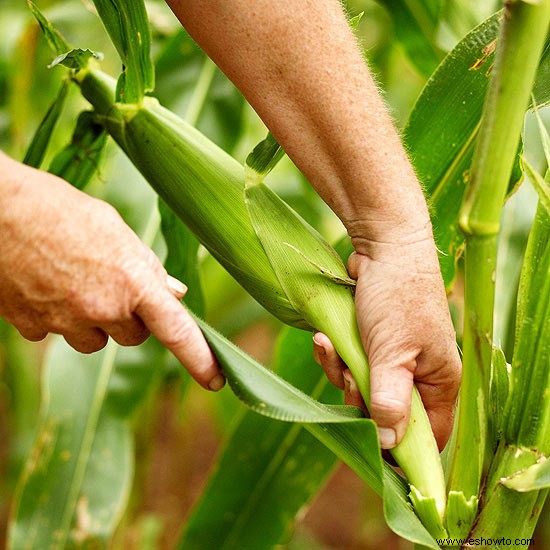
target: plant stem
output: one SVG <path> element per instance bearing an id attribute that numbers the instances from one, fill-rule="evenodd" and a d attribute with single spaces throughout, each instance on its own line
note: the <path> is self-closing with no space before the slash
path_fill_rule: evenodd
<path id="1" fill-rule="evenodd" d="M 457 430 L 457 437 L 449 481 L 450 490 L 463 492 L 467 500 L 472 496 L 478 494 L 484 455 L 487 428 L 486 401 L 488 394 L 489 369 L 492 355 L 492 318 L 494 299 L 494 275 L 496 263 L 496 235 L 477 237 L 467 236 L 465 258 L 465 313 L 463 337 L 463 369 Z"/>
<path id="2" fill-rule="evenodd" d="M 494 283 L 497 243 L 501 211 L 519 140 L 524 116 L 550 19 L 550 3 L 546 0 L 537 3 L 515 0 L 506 2 L 503 22 L 497 45 L 495 61 L 485 103 L 482 123 L 474 156 L 469 185 L 460 213 L 460 226 L 466 237 L 466 262 L 463 384 L 461 388 L 457 440 L 449 482 L 451 490 L 462 491 L 467 499 L 479 493 L 487 444 L 487 422 L 493 326 Z"/>

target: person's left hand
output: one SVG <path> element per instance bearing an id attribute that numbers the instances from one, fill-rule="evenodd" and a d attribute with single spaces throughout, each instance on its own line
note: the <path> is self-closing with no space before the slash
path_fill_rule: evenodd
<path id="1" fill-rule="evenodd" d="M 350 275 L 357 280 L 355 300 L 358 324 L 370 367 L 370 415 L 378 425 L 380 441 L 383 448 L 392 449 L 402 438 L 408 424 L 413 383 L 418 387 L 440 450 L 444 447 L 450 434 L 460 379 L 461 367 L 444 289 L 433 242 L 429 239 L 408 246 L 390 245 L 373 248 L 376 252 L 374 257 L 353 253 L 348 263 Z M 317 332 L 314 337 L 314 356 L 324 369 L 330 382 L 345 390 L 346 403 L 367 409 L 349 370 L 340 358 L 326 335 Z"/>

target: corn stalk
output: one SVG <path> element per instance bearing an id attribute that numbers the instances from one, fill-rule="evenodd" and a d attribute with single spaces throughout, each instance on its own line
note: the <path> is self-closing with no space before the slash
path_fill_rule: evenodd
<path id="1" fill-rule="evenodd" d="M 447 519 L 449 530 L 459 536 L 467 534 L 471 525 L 465 525 L 464 517 L 473 519 L 484 471 L 491 459 L 494 450 L 488 434 L 493 328 L 493 312 L 497 240 L 500 224 L 500 216 L 519 140 L 525 112 L 550 21 L 550 1 L 532 2 L 515 0 L 507 2 L 500 34 L 497 43 L 497 50 L 468 187 L 460 215 L 460 225 L 466 237 L 465 258 L 465 315 L 463 340 L 464 364 L 459 410 L 457 442 L 450 475 L 450 498 L 461 502 L 461 512 Z M 498 454 L 499 471 L 515 461 L 506 460 Z"/>

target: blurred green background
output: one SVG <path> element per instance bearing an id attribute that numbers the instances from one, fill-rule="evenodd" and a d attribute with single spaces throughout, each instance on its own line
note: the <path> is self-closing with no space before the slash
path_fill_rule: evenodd
<path id="1" fill-rule="evenodd" d="M 113 548 L 172 548 L 178 539 L 181 527 L 203 488 L 216 453 L 244 409 L 228 389 L 215 396 L 200 390 L 171 360 L 134 419 L 136 470 L 130 503 L 112 544 Z M 375 74 L 398 127 L 402 127 L 415 100 L 438 60 L 469 30 L 500 7 L 499 1 L 447 0 L 437 22 L 430 27 L 431 53 L 413 50 L 413 24 L 397 12 L 393 1 L 348 0 L 345 4 L 350 17 L 363 13 L 356 30 L 358 40 Z M 21 161 L 32 135 L 60 88 L 65 72 L 61 67 L 47 68 L 53 57 L 23 0 L 2 0 L 0 7 L 0 149 Z M 48 342 L 30 343 L 21 339 L 15 329 L 0 319 L 0 540 L 4 540 L 10 506 L 17 481 L 35 435 L 40 404 L 41 367 Z M 410 548 L 410 544 L 400 540 L 385 527 L 380 499 L 347 468 L 340 465 L 310 506 L 301 513 L 295 529 L 281 549 L 348 549 Z M 264 364 L 269 364 L 282 325 L 252 300 L 205 251 L 201 252 L 200 274 L 205 298 L 206 320 Z M 203 55 L 162 1 L 147 2 L 154 39 L 154 53 L 157 70 L 157 95 L 163 104 L 185 116 L 196 84 L 205 68 Z M 265 136 L 266 128 L 227 79 L 218 71 L 213 72 L 210 93 L 196 126 L 242 162 L 253 146 Z M 99 170 L 85 191 L 112 203 L 138 235 L 143 233 L 156 195 L 111 141 Z M 121 71 L 117 56 L 91 4 L 86 0 L 39 1 L 39 5 L 71 44 L 103 53 L 102 68 L 115 76 Z M 267 183 L 332 242 L 343 234 L 343 227 L 286 157 L 268 177 Z M 535 203 L 533 192 L 525 186 L 506 207 L 508 233 L 504 240 L 501 266 L 518 266 Z M 77 114 L 87 106 L 76 89 L 71 89 L 63 117 L 55 130 L 45 163 L 70 140 Z M 545 514 L 536 535 L 537 548 L 548 547 L 550 525 Z M 460 328 L 461 287 L 459 278 L 451 300 L 452 312 Z M 500 309 L 507 312 L 514 308 L 507 285 L 497 293 Z M 504 346 L 512 344 L 509 321 L 495 329 Z M 166 254 L 166 246 L 159 236 L 153 246 L 162 259 Z M 527 151 L 535 163 L 540 161 L 540 153 L 535 146 Z M 526 141 L 534 125 L 530 120 L 526 132 Z"/>

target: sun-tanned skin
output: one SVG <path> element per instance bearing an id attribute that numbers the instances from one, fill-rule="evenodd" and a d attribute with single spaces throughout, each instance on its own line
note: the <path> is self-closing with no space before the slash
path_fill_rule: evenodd
<path id="1" fill-rule="evenodd" d="M 417 383 L 440 448 L 448 439 L 460 377 L 460 365 L 426 204 L 413 170 L 337 0 L 304 0 L 298 3 L 238 0 L 167 0 L 188 31 L 241 90 L 299 168 L 345 224 L 356 250 L 347 264 L 351 275 L 357 279 L 356 302 L 360 330 L 371 367 L 370 415 L 378 424 L 382 447 L 391 448 L 402 438 L 408 421 L 412 386 Z M 135 344 L 147 337 L 146 327 L 169 347 L 202 385 L 220 386 L 219 369 L 200 332 L 167 287 L 167 275 L 156 258 L 137 239 L 110 207 L 73 189 L 56 178 L 22 166 L 4 156 L 0 158 L 0 231 L 5 237 L 0 245 L 0 314 L 13 323 L 27 338 L 40 339 L 48 332 L 62 333 L 74 348 L 91 352 L 104 346 L 107 333 L 123 344 Z M 317 333 L 313 352 L 332 382 L 346 389 L 348 402 L 363 404 L 352 379 L 325 334 Z"/>
<path id="2" fill-rule="evenodd" d="M 104 348 L 108 335 L 123 345 L 137 345 L 144 341 L 151 332 L 176 355 L 200 384 L 209 389 L 218 390 L 224 383 L 219 366 L 198 327 L 177 299 L 186 293 L 186 287 L 168 276 L 156 255 L 143 244 L 112 207 L 75 189 L 66 182 L 50 174 L 29 168 L 0 153 L 0 308 L 0 315 L 15 326 L 25 338 L 35 341 L 43 339 L 49 332 L 63 334 L 68 343 L 78 351 L 89 353 Z"/>

